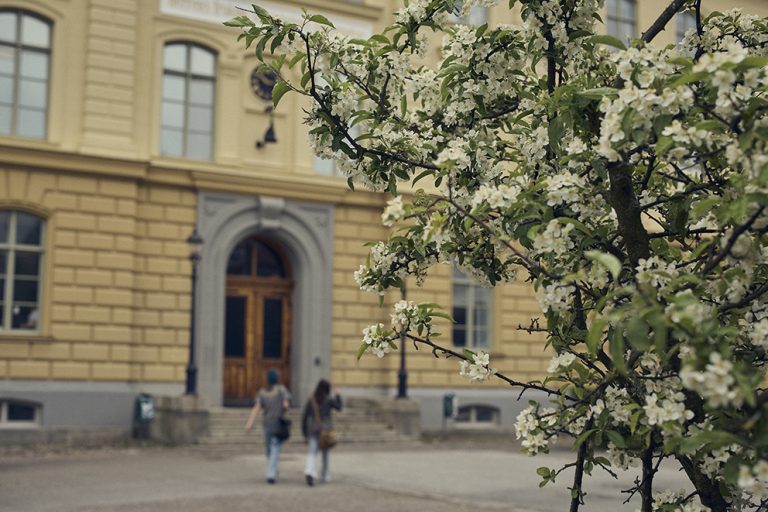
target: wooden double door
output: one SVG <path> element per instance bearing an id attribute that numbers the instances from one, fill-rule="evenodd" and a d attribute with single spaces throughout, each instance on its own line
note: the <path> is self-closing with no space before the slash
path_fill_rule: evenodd
<path id="1" fill-rule="evenodd" d="M 279 253 L 259 240 L 246 240 L 244 244 L 250 244 L 246 251 L 240 246 L 233 252 L 228 269 L 225 312 L 224 381 L 224 404 L 231 406 L 251 405 L 257 391 L 266 384 L 266 374 L 269 368 L 276 368 L 281 374 L 281 382 L 289 387 L 290 382 L 291 320 L 291 302 L 292 282 Z M 275 263 L 265 271 L 267 258 Z"/>

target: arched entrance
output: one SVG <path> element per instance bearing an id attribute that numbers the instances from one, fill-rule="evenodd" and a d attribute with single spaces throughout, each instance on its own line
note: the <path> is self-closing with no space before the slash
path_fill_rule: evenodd
<path id="1" fill-rule="evenodd" d="M 223 405 L 251 405 L 258 389 L 264 386 L 267 368 L 275 368 L 280 371 L 284 385 L 290 385 L 291 301 L 293 278 L 288 260 L 278 245 L 266 239 L 258 237 L 249 237 L 238 243 L 230 254 L 227 265 L 225 315 Z"/>

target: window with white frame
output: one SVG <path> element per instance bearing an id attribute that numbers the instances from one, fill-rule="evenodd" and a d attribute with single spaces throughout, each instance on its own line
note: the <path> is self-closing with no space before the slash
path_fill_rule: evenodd
<path id="1" fill-rule="evenodd" d="M 39 332 L 41 322 L 40 301 L 42 282 L 44 231 L 44 220 L 30 213 L 10 210 L 0 210 L 0 332 Z"/>
<path id="2" fill-rule="evenodd" d="M 0 428 L 31 428 L 38 427 L 40 423 L 41 413 L 41 408 L 39 404 L 23 400 L 5 399 L 0 399 Z"/>
<path id="3" fill-rule="evenodd" d="M 164 67 L 162 93 L 161 131 L 160 150 L 162 155 L 201 160 L 212 160 L 213 150 L 215 82 L 216 56 L 214 51 L 189 42 L 175 42 L 164 45 Z"/>
<path id="4" fill-rule="evenodd" d="M 677 14 L 676 17 L 676 37 L 678 44 L 682 41 L 686 34 L 690 29 L 696 29 L 696 18 L 695 14 L 689 11 L 685 11 Z"/>
<path id="5" fill-rule="evenodd" d="M 636 4 L 635 0 L 606 0 L 606 25 L 607 33 L 618 38 L 624 42 L 636 37 Z"/>
<path id="6" fill-rule="evenodd" d="M 491 325 L 491 311 L 492 293 L 491 289 L 480 286 L 465 274 L 454 266 L 453 270 L 452 307 L 452 315 L 454 319 L 453 330 L 453 344 L 457 347 L 484 349 L 490 348 Z"/>
<path id="7" fill-rule="evenodd" d="M 0 9 L 0 134 L 40 139 L 46 138 L 48 106 L 51 45 L 51 23 L 42 17 L 28 11 L 17 9 Z"/>

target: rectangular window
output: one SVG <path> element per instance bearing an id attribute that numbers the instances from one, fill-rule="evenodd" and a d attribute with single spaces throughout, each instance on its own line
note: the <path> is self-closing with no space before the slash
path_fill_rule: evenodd
<path id="1" fill-rule="evenodd" d="M 464 273 L 454 267 L 453 272 L 453 294 L 452 315 L 454 319 L 453 330 L 453 346 L 460 347 L 486 349 L 490 348 L 491 330 L 492 291 L 477 284 Z"/>
<path id="2" fill-rule="evenodd" d="M 29 12 L 16 9 L 0 9 L 0 134 L 40 139 L 45 139 L 47 132 L 47 118 L 49 89 L 51 24 L 42 18 Z"/>
<path id="3" fill-rule="evenodd" d="M 635 0 L 606 0 L 606 26 L 607 34 L 611 35 L 625 42 L 636 37 L 636 5 Z"/>
<path id="4" fill-rule="evenodd" d="M 167 44 L 164 49 L 164 69 L 162 91 L 160 142 L 160 151 L 163 155 L 200 160 L 212 160 L 213 151 L 215 80 L 216 55 L 213 51 L 190 43 L 181 42 Z"/>
<path id="5" fill-rule="evenodd" d="M 39 331 L 40 323 L 40 306 L 41 298 L 44 221 L 36 216 L 23 211 L 0 211 L 0 331 L 27 331 L 32 332 Z"/>

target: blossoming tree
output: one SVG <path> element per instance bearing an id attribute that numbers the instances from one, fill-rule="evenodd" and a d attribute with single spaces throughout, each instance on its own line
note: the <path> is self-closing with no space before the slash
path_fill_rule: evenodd
<path id="1" fill-rule="evenodd" d="M 764 389 L 768 325 L 768 21 L 736 11 L 701 16 L 700 0 L 673 0 L 648 30 L 629 46 L 599 32 L 601 0 L 509 0 L 509 8 L 520 8 L 522 26 L 472 27 L 450 22 L 456 0 L 407 0 L 389 29 L 364 41 L 340 37 L 325 16 L 306 14 L 302 23 L 287 23 L 258 8 L 227 23 L 242 30 L 241 38 L 281 79 L 272 91 L 275 106 L 289 90 L 311 98 L 307 117 L 313 149 L 348 175 L 348 184 L 391 193 L 394 197 L 382 217 L 393 236 L 376 244 L 355 277 L 363 289 L 376 293 L 403 286 L 407 276 L 421 281 L 435 264 L 451 262 L 488 287 L 518 278 L 530 281 L 540 301 L 543 320 L 533 320 L 528 330 L 545 330 L 555 355 L 543 382 L 519 382 L 493 369 L 487 353 L 456 352 L 439 341 L 432 319 L 445 315 L 435 304 L 396 303 L 391 324 L 366 327 L 360 352 L 383 356 L 404 339 L 460 361 L 460 372 L 472 381 L 501 378 L 518 390 L 536 389 L 549 395 L 549 403 L 533 403 L 517 417 L 517 436 L 530 454 L 545 452 L 557 436 L 571 438 L 576 451 L 570 511 L 578 510 L 589 490 L 583 475 L 637 466 L 638 477 L 630 493 L 641 496 L 642 510 L 768 510 L 768 391 Z M 693 10 L 697 21 L 680 48 L 648 45 L 678 11 Z M 679 466 L 690 479 L 692 492 L 683 494 L 654 490 L 654 475 L 662 461 Z M 424 65 L 429 33 L 443 33 L 442 59 L 436 66 Z M 555 480 L 565 468 L 541 468 L 542 484 Z M 407 202 L 397 193 L 400 183 L 411 187 Z"/>

